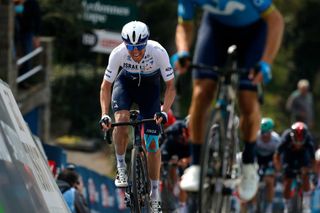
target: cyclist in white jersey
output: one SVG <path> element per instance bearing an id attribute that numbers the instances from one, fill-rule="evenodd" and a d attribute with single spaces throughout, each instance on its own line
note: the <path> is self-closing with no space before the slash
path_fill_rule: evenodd
<path id="1" fill-rule="evenodd" d="M 275 152 L 281 141 L 279 134 L 274 131 L 274 121 L 270 118 L 263 118 L 261 121 L 260 129 L 258 133 L 257 140 L 256 149 L 257 159 L 259 166 L 260 176 L 262 174 L 263 180 L 266 184 L 266 206 L 265 213 L 272 213 L 273 204 L 274 190 L 275 179 L 275 175 L 273 163 L 273 156 Z"/>
<path id="2" fill-rule="evenodd" d="M 173 70 L 170 64 L 168 55 L 165 49 L 156 41 L 148 40 L 149 36 L 149 31 L 147 25 L 138 21 L 133 21 L 126 24 L 123 28 L 121 33 L 123 42 L 112 51 L 109 57 L 109 61 L 101 86 L 100 96 L 101 110 L 101 118 L 100 123 L 104 131 L 110 129 L 111 119 L 109 113 L 110 101 L 116 122 L 124 122 L 129 121 L 130 117 L 129 110 L 134 102 L 138 105 L 140 113 L 143 118 L 155 118 L 156 123 L 148 123 L 144 125 L 144 136 L 145 144 L 148 155 L 148 166 L 149 176 L 151 180 L 151 198 L 150 207 L 152 212 L 161 212 L 161 208 L 159 190 L 160 162 L 161 164 L 160 152 L 158 140 L 159 136 L 159 128 L 158 124 L 167 122 L 167 114 L 173 102 L 176 93 L 174 85 L 174 75 Z M 127 172 L 125 158 L 125 154 L 129 137 L 129 127 L 121 126 L 123 127 L 116 127 L 113 132 L 113 138 L 115 142 L 115 147 L 117 163 L 117 176 L 114 184 L 118 187 L 125 187 L 128 185 L 127 178 Z M 164 95 L 164 101 L 162 111 L 160 109 L 160 75 L 166 84 L 166 89 Z"/>

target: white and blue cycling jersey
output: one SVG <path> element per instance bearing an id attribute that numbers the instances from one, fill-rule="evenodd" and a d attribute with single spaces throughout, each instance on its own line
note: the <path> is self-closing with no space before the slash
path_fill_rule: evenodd
<path id="1" fill-rule="evenodd" d="M 134 75 L 137 73 L 139 78 L 144 77 L 152 76 L 159 72 L 160 72 L 164 81 L 170 80 L 174 78 L 173 70 L 170 64 L 168 55 L 165 49 L 157 42 L 152 40 L 148 40 L 144 57 L 143 58 L 140 63 L 134 61 L 130 56 L 126 47 L 124 43 L 121 44 L 114 49 L 111 53 L 109 57 L 109 62 L 107 67 L 105 71 L 104 79 L 112 83 L 116 78 L 118 74 L 120 68 L 125 71 L 130 73 Z"/>
<path id="2" fill-rule="evenodd" d="M 256 145 L 256 151 L 257 161 L 260 169 L 262 169 L 263 173 L 259 175 L 265 175 L 269 173 L 270 175 L 270 172 L 273 173 L 273 168 L 272 170 L 273 164 L 273 155 L 276 151 L 281 142 L 281 138 L 280 138 L 279 134 L 274 131 L 271 132 L 271 136 L 269 141 L 265 142 L 263 141 L 261 135 L 259 130 Z"/>
<path id="3" fill-rule="evenodd" d="M 263 156 L 269 156 L 274 154 L 277 149 L 278 146 L 280 145 L 281 139 L 278 133 L 277 133 L 273 131 L 271 133 L 271 137 L 269 141 L 268 142 L 264 142 L 261 138 L 261 136 L 262 135 L 258 134 L 256 145 L 256 150 L 258 155 Z"/>
<path id="4" fill-rule="evenodd" d="M 114 81 L 111 101 L 111 105 L 114 112 L 122 110 L 130 110 L 133 103 L 137 104 L 142 118 L 153 118 L 155 113 L 160 111 L 160 87 L 161 77 L 166 82 L 172 80 L 174 77 L 174 73 L 169 61 L 169 57 L 165 49 L 156 41 L 148 40 L 145 52 L 143 58 L 139 63 L 134 61 L 129 54 L 124 42 L 118 46 L 110 53 L 108 66 L 105 71 L 104 80 L 113 83 Z M 145 134 L 150 135 L 159 135 L 159 127 L 154 123 L 149 122 L 144 125 Z"/>
<path id="5" fill-rule="evenodd" d="M 178 0 L 178 15 L 180 19 L 184 21 L 191 20 L 194 18 L 196 6 L 199 6 L 203 8 L 203 10 L 209 12 L 219 22 L 228 26 L 240 27 L 249 25 L 259 20 L 263 14 L 272 8 L 272 0 Z"/>

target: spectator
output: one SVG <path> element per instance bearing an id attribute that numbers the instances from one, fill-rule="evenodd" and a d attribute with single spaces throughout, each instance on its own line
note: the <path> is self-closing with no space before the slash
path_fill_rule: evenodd
<path id="1" fill-rule="evenodd" d="M 312 94 L 309 90 L 309 81 L 305 79 L 302 79 L 298 82 L 297 86 L 297 90 L 293 91 L 289 97 L 287 101 L 286 106 L 287 109 L 291 114 L 292 123 L 298 121 L 300 121 L 306 123 L 309 128 L 312 128 L 314 123 L 313 118 L 314 118 L 313 103 L 313 99 Z"/>
<path id="2" fill-rule="evenodd" d="M 14 0 L 16 16 L 15 17 L 15 43 L 17 55 L 19 57 L 26 55 L 31 52 L 36 48 L 40 46 L 40 38 L 39 40 L 40 26 L 41 14 L 39 5 L 37 0 Z M 29 71 L 30 67 L 30 62 L 29 64 L 27 60 L 22 66 L 19 70 L 19 75 L 23 74 L 28 71 Z"/>
<path id="3" fill-rule="evenodd" d="M 90 212 L 86 202 L 85 201 L 82 195 L 82 187 L 79 180 L 79 174 L 73 169 L 68 169 L 69 168 L 62 170 L 62 171 L 58 176 L 57 180 L 57 184 L 69 208 L 72 213 L 88 213 Z"/>

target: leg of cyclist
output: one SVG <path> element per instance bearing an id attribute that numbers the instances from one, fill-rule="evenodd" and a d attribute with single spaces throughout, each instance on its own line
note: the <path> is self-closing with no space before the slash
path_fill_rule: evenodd
<path id="1" fill-rule="evenodd" d="M 112 95 L 112 100 L 111 105 L 114 113 L 115 121 L 118 122 L 124 122 L 129 121 L 130 117 L 129 109 L 130 109 L 132 102 L 131 96 L 128 91 L 125 87 L 127 84 L 127 80 L 124 74 L 120 73 L 118 79 L 114 84 Z M 113 135 L 113 139 L 115 147 L 116 156 L 117 162 L 117 176 L 115 180 L 115 185 L 118 187 L 125 187 L 128 185 L 127 178 L 127 171 L 125 159 L 125 155 L 129 138 L 129 127 L 121 126 L 123 127 L 118 127 L 114 128 Z"/>
<path id="2" fill-rule="evenodd" d="M 207 114 L 210 105 L 213 99 L 214 95 L 214 91 L 216 84 L 213 80 L 207 79 L 202 79 L 200 80 L 195 80 L 193 86 L 193 90 L 192 101 L 189 113 L 190 115 L 190 119 L 189 123 L 190 127 L 191 149 L 191 155 L 192 157 L 191 166 L 184 171 L 184 175 L 182 177 L 180 185 L 183 190 L 190 191 L 194 192 L 199 190 L 200 162 L 200 158 L 201 146 L 204 141 L 206 128 Z"/>
<path id="3" fill-rule="evenodd" d="M 265 184 L 265 191 L 266 195 L 264 196 L 265 200 L 263 201 L 265 208 L 265 212 L 267 213 L 271 213 L 273 210 L 273 200 L 275 192 L 275 172 L 273 164 L 273 154 L 262 156 L 258 153 L 257 154 L 257 160 L 260 168 L 262 168 L 263 176 L 263 180 Z M 259 152 L 259 144 L 257 144 L 258 145 L 257 147 Z M 261 144 L 260 146 L 260 152 L 261 150 Z"/>
<path id="4" fill-rule="evenodd" d="M 151 212 L 161 212 L 161 208 L 159 188 L 160 173 L 161 161 L 161 151 L 159 148 L 159 126 L 154 123 L 146 123 L 144 126 L 144 137 L 145 145 L 147 153 L 148 171 L 151 184 L 150 201 Z M 140 112 L 143 118 L 153 118 L 155 113 L 160 111 L 160 82 L 155 76 L 155 81 L 152 82 L 153 88 L 150 88 L 150 84 L 146 89 L 144 85 L 140 85 L 139 89 L 140 94 L 144 94 L 143 96 L 137 97 L 137 104 L 138 102 Z"/>
<path id="5" fill-rule="evenodd" d="M 283 188 L 284 205 L 284 212 L 286 213 L 291 212 L 292 206 L 291 201 L 290 203 L 291 197 L 291 187 L 293 180 L 294 179 L 290 177 L 286 174 L 285 173 L 283 181 L 283 185 L 284 189 Z"/>
<path id="6" fill-rule="evenodd" d="M 257 173 L 257 169 L 254 163 L 255 161 L 255 145 L 258 131 L 260 127 L 260 106 L 258 102 L 257 93 L 253 91 L 245 90 L 240 90 L 239 94 L 240 120 L 240 127 L 242 131 L 242 135 L 244 143 L 244 150 L 242 154 L 243 168 L 243 172 L 240 183 L 239 188 L 239 195 L 241 199 L 245 200 L 249 200 L 253 198 L 258 190 L 258 186 L 259 178 Z"/>
<path id="7" fill-rule="evenodd" d="M 239 187 L 239 195 L 242 200 L 246 201 L 252 199 L 255 195 L 257 191 L 259 178 L 258 179 L 257 169 L 255 166 L 255 149 L 257 137 L 257 133 L 260 127 L 260 122 L 261 118 L 260 111 L 260 105 L 258 101 L 257 89 L 257 85 L 252 83 L 252 79 L 247 76 L 242 75 L 240 78 L 239 104 L 240 110 L 240 127 L 242 135 L 242 140 L 244 143 L 244 149 L 242 155 L 243 166 L 241 179 Z M 245 68 L 251 71 L 264 56 L 268 45 L 271 46 L 267 41 L 267 25 L 262 21 L 253 25 L 245 32 L 240 32 L 242 36 L 242 40 L 238 39 L 237 44 L 238 47 L 237 52 L 239 67 Z"/>
<path id="8" fill-rule="evenodd" d="M 284 212 L 287 213 L 292 211 L 293 205 L 291 198 L 292 198 L 292 186 L 294 178 L 296 178 L 296 174 L 291 171 L 293 171 L 299 168 L 297 164 L 301 160 L 301 155 L 298 154 L 300 153 L 295 153 L 290 150 L 285 150 L 281 155 L 281 164 L 283 165 L 284 171 L 283 187 L 284 187 L 283 191 L 284 201 Z"/>
<path id="9" fill-rule="evenodd" d="M 270 213 L 272 212 L 273 204 L 274 193 L 275 183 L 275 176 L 273 175 L 268 175 L 264 177 L 264 180 L 266 184 L 266 213 Z"/>
<path id="10" fill-rule="evenodd" d="M 303 204 L 302 202 L 303 208 L 303 212 L 308 213 L 306 212 L 311 212 L 310 206 L 311 204 L 311 191 L 309 175 L 310 169 L 309 167 L 302 167 L 301 170 L 302 185 L 303 195 Z"/>
<path id="11" fill-rule="evenodd" d="M 125 126 L 118 126 L 120 127 L 115 127 L 113 133 L 113 139 L 115 146 L 116 157 L 117 163 L 117 176 L 115 180 L 115 185 L 118 187 L 125 187 L 128 185 L 127 178 L 127 171 L 125 159 L 125 155 L 129 138 L 129 127 Z M 117 111 L 114 116 L 116 122 L 124 122 L 129 121 L 129 119 L 130 115 L 128 110 L 120 110 L 122 111 Z"/>
<path id="12" fill-rule="evenodd" d="M 309 151 L 309 149 L 308 149 L 303 152 L 303 156 L 301 156 L 301 176 L 302 180 L 303 198 L 303 211 L 306 212 L 311 212 L 310 206 L 311 204 L 311 192 L 310 179 L 309 174 L 311 170 L 311 168 L 314 164 L 314 153 L 313 149 Z"/>
<path id="13" fill-rule="evenodd" d="M 204 142 L 205 138 L 205 134 L 207 127 L 208 110 L 215 94 L 217 76 L 211 69 L 196 69 L 192 71 L 193 79 L 193 90 L 191 104 L 189 111 L 190 116 L 189 125 L 191 148 L 191 166 L 185 170 L 181 180 L 180 185 L 183 190 L 195 192 L 199 190 L 200 176 L 200 160 L 201 146 Z M 208 13 L 204 13 L 197 38 L 195 53 L 194 54 L 193 63 L 198 65 L 202 64 L 210 66 L 214 66 L 223 67 L 227 57 L 227 49 L 231 44 L 224 39 L 226 35 L 218 29 L 220 25 L 213 21 Z"/>

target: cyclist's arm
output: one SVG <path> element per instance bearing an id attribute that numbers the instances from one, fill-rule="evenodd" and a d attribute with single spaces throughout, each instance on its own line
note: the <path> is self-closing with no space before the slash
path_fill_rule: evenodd
<path id="1" fill-rule="evenodd" d="M 111 91 L 112 83 L 104 79 L 102 82 L 100 90 L 100 98 L 101 112 L 101 116 L 106 115 L 104 114 L 108 115 L 109 114 L 109 110 L 111 97 Z"/>
<path id="2" fill-rule="evenodd" d="M 172 80 L 166 81 L 166 88 L 164 98 L 164 102 L 162 111 L 166 112 L 168 114 L 169 111 L 173 103 L 176 93 L 174 82 L 174 79 L 170 79 Z"/>
<path id="3" fill-rule="evenodd" d="M 101 112 L 101 116 L 110 114 L 109 113 L 109 109 L 111 100 L 111 95 L 112 83 L 114 82 L 120 67 L 120 62 L 124 51 L 123 44 L 122 44 L 114 48 L 109 57 L 108 64 L 108 65 L 105 71 L 102 83 L 100 89 L 100 98 Z"/>
<path id="4" fill-rule="evenodd" d="M 195 4 L 196 3 L 191 0 L 178 0 L 177 15 L 178 13 L 178 23 L 176 29 L 176 33 L 175 37 L 177 52 L 182 52 L 184 51 L 189 52 L 193 41 L 193 30 L 194 24 L 193 26 L 193 21 L 195 14 Z"/>
<path id="5" fill-rule="evenodd" d="M 273 61 L 279 49 L 282 40 L 284 28 L 284 22 L 283 17 L 279 11 L 272 5 L 271 5 L 269 9 L 267 9 L 263 14 L 262 12 L 262 17 L 265 21 L 267 25 L 267 33 L 266 44 L 264 52 L 262 57 L 261 60 L 266 62 L 270 64 L 272 64 Z"/>
<path id="6" fill-rule="evenodd" d="M 273 156 L 273 163 L 275 168 L 277 172 L 280 172 L 281 168 L 281 166 L 280 153 L 276 152 L 275 153 Z"/>
<path id="7" fill-rule="evenodd" d="M 194 35 L 193 34 L 194 29 L 193 22 L 191 21 L 187 21 L 179 20 L 177 25 L 176 30 L 175 40 L 176 44 L 177 52 L 181 52 L 184 51 L 189 52 L 192 44 Z"/>
<path id="8" fill-rule="evenodd" d="M 162 111 L 166 112 L 168 114 L 171 107 L 173 103 L 176 93 L 174 82 L 174 73 L 170 63 L 169 57 L 166 50 L 159 44 L 158 44 L 157 48 L 154 49 L 154 53 L 158 60 L 158 62 L 161 72 L 162 77 L 166 84 L 166 87 L 164 97 L 164 102 L 162 107 Z"/>

